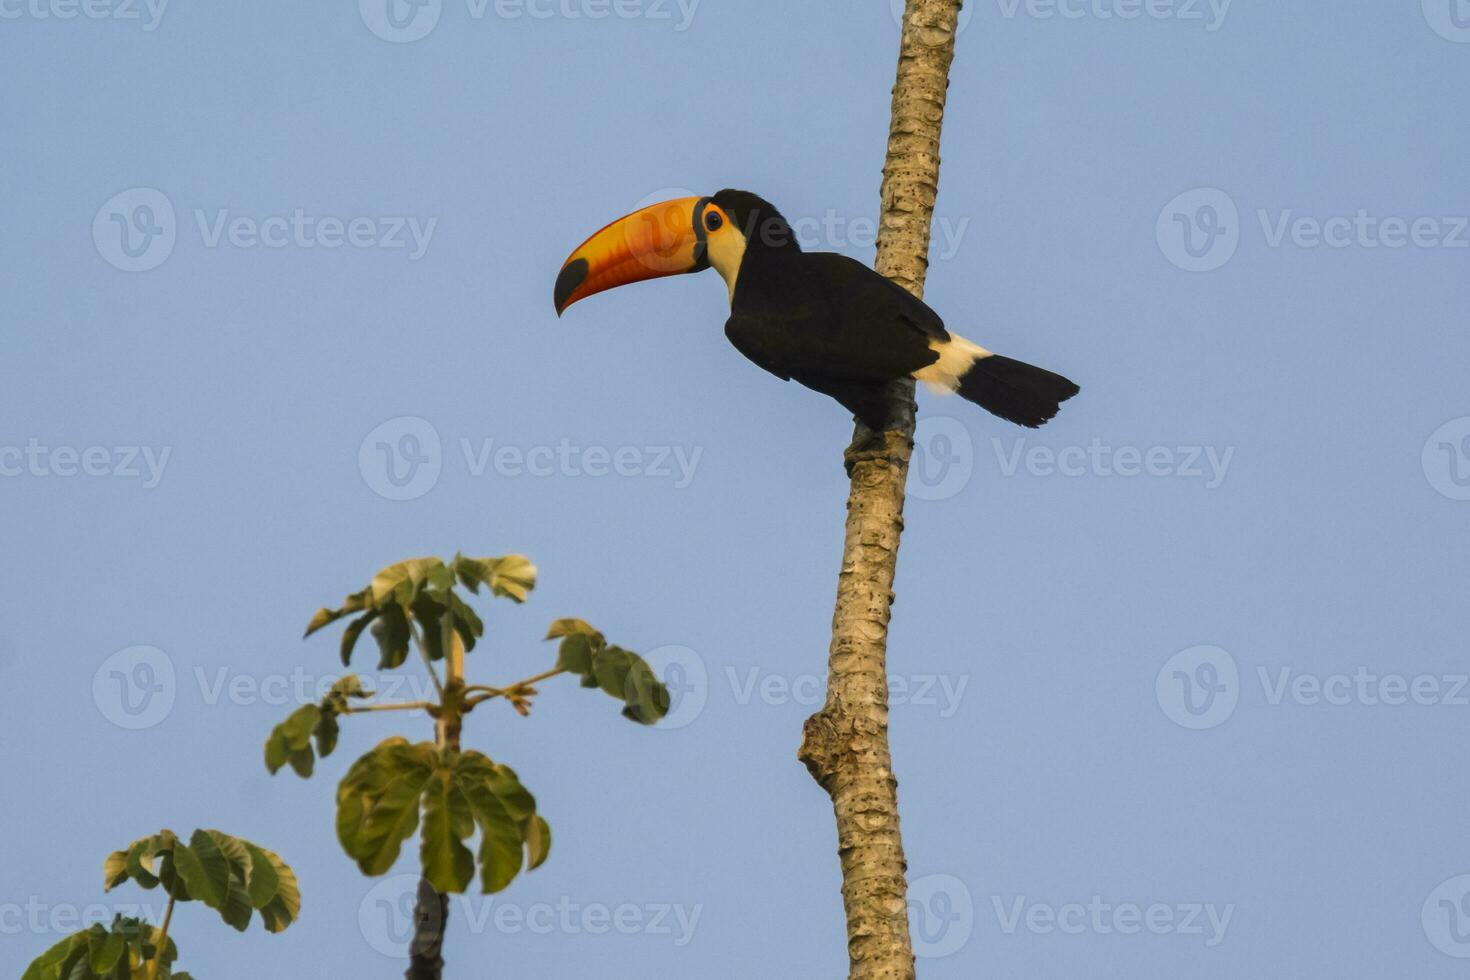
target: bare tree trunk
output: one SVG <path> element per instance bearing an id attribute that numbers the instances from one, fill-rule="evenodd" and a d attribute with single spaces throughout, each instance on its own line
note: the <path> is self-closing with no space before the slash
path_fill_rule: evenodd
<path id="1" fill-rule="evenodd" d="M 414 935 L 410 945 L 410 965 L 405 974 L 406 980 L 441 980 L 444 964 L 442 948 L 448 914 L 449 898 L 435 890 L 427 878 L 420 878 L 414 915 Z"/>
<path id="2" fill-rule="evenodd" d="M 829 660 L 829 679 L 825 706 L 806 721 L 799 757 L 832 800 L 836 818 L 852 980 L 899 980 L 916 976 L 907 919 L 904 859 L 888 735 L 887 633 L 900 537 L 905 487 L 915 428 L 914 384 L 906 379 L 890 386 L 890 423 L 881 435 L 859 424 L 844 458 L 851 485 Z M 918 296 L 922 296 L 938 181 L 940 136 L 961 0 L 907 0 L 881 198 L 881 223 L 875 268 Z"/>

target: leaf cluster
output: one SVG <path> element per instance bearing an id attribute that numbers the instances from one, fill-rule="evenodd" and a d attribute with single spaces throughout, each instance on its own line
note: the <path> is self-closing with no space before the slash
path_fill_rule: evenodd
<path id="1" fill-rule="evenodd" d="M 161 886 L 174 901 L 199 901 L 218 912 L 225 922 L 240 931 L 244 931 L 257 911 L 267 932 L 282 933 L 300 914 L 300 893 L 295 873 L 277 854 L 246 840 L 214 830 L 197 829 L 186 844 L 173 832 L 167 829 L 133 842 L 127 849 L 112 853 L 103 864 L 106 890 L 131 880 L 148 890 Z"/>
<path id="2" fill-rule="evenodd" d="M 625 702 L 624 717 L 645 725 L 654 724 L 669 712 L 670 694 L 650 666 L 638 655 L 620 647 L 607 644 L 604 635 L 581 619 L 562 619 L 553 623 L 545 639 L 561 639 L 556 667 L 580 676 L 584 688 L 599 688 L 608 694 Z"/>
<path id="3" fill-rule="evenodd" d="M 478 865 L 481 890 L 487 894 L 504 890 L 522 869 L 532 870 L 545 861 L 550 849 L 550 827 L 536 812 L 534 799 L 513 770 L 475 751 L 442 750 L 432 743 L 411 743 L 395 736 L 382 742 L 353 765 L 338 788 L 337 834 L 343 847 L 367 876 L 387 873 L 399 856 L 402 844 L 421 827 L 421 862 L 424 875 L 440 893 L 462 893 L 469 887 Z M 479 848 L 473 854 L 465 842 L 478 831 Z"/>
<path id="4" fill-rule="evenodd" d="M 412 559 L 392 565 L 379 572 L 366 589 L 349 595 L 337 609 L 320 608 L 307 626 L 306 637 L 341 618 L 355 615 L 342 635 L 340 650 L 342 663 L 348 667 L 358 640 L 369 627 L 379 647 L 379 670 L 396 669 L 407 660 L 416 622 L 421 628 L 420 637 L 432 661 L 442 660 L 449 648 L 448 630 L 457 633 L 467 653 L 483 634 L 483 623 L 473 609 L 454 592 L 456 581 L 477 595 L 483 585 L 493 594 L 523 603 L 536 581 L 536 568 L 521 554 L 495 558 L 471 558 L 458 554 L 448 563 L 434 557 Z"/>
<path id="5" fill-rule="evenodd" d="M 155 976 L 161 980 L 192 980 L 188 973 L 171 971 L 171 966 L 178 956 L 173 940 L 166 940 L 163 949 L 159 949 L 159 931 L 143 920 L 118 915 L 108 928 L 99 923 L 64 938 L 32 962 L 22 976 L 22 980 L 141 980 Z M 149 973 L 155 960 L 158 968 L 156 973 Z"/>
<path id="6" fill-rule="evenodd" d="M 283 722 L 274 727 L 265 745 L 265 765 L 272 775 L 287 764 L 302 778 L 311 777 L 317 755 L 324 758 L 331 754 L 337 745 L 340 729 L 338 717 L 350 713 L 352 700 L 364 700 L 373 697 L 373 692 L 366 690 L 357 675 L 349 675 L 337 681 L 319 704 L 304 705 L 298 708 Z"/>

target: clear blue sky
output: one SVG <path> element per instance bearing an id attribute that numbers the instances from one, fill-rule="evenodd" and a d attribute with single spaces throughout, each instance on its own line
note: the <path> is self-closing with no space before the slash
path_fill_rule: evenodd
<path id="1" fill-rule="evenodd" d="M 823 671 L 846 488 L 839 457 L 851 425 L 836 405 L 761 373 L 726 344 L 724 287 L 712 273 L 617 291 L 553 316 L 551 286 L 562 259 L 590 232 L 647 200 L 745 186 L 778 203 L 812 244 L 869 259 L 898 32 L 888 4 L 559 0 L 404 3 L 220 5 L 1 0 L 0 495 L 5 831 L 0 840 L 0 973 L 12 975 L 88 905 L 157 895 L 100 892 L 103 855 L 159 827 L 217 826 L 277 848 L 301 873 L 305 913 L 286 935 L 232 934 L 196 907 L 176 919 L 184 966 L 200 977 L 391 976 L 397 879 L 364 880 L 334 841 L 333 787 L 355 755 L 403 726 L 398 716 L 356 719 L 312 782 L 263 771 L 264 735 L 296 702 L 292 671 L 316 680 L 337 670 L 334 638 L 299 639 L 308 616 L 408 555 L 527 552 L 543 572 L 528 606 L 496 605 L 470 670 L 489 682 L 535 673 L 554 653 L 538 641 L 549 619 L 576 614 L 679 669 L 683 727 L 644 731 L 571 682 L 549 683 L 529 722 L 501 709 L 471 717 L 468 743 L 518 768 L 557 833 L 550 862 L 497 898 L 458 905 L 448 947 L 452 976 L 838 977 L 846 960 L 831 809 L 793 755 Z M 1464 676 L 1470 480 L 1466 87 L 1470 74 L 1470 8 L 1460 0 L 1263 3 L 989 0 L 973 3 L 953 72 L 929 299 L 957 332 L 1075 377 L 1084 391 L 1042 432 L 1014 430 L 966 403 L 928 398 L 892 629 L 893 741 L 925 977 L 1069 978 L 1462 976 L 1470 950 Z"/>

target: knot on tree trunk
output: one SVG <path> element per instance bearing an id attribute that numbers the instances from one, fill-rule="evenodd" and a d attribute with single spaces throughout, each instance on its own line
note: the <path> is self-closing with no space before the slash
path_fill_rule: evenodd
<path id="1" fill-rule="evenodd" d="M 832 791 L 831 782 L 835 774 L 838 760 L 844 753 L 848 741 L 839 733 L 837 722 L 826 707 L 808 717 L 803 726 L 803 738 L 798 753 L 798 759 L 804 764 L 815 781 L 831 795 Z"/>

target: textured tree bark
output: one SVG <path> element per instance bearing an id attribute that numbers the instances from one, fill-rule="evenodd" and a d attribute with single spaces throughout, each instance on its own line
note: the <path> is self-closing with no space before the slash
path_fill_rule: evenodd
<path id="1" fill-rule="evenodd" d="M 888 698 L 886 647 L 906 483 L 915 426 L 914 384 L 906 379 L 889 388 L 890 422 L 883 433 L 873 433 L 859 423 L 844 458 L 851 484 L 829 659 L 826 705 L 806 721 L 798 757 L 832 799 L 836 818 L 852 980 L 899 980 L 916 976 L 907 920 L 905 862 L 899 824 L 897 788 L 888 741 Z M 874 268 L 921 298 L 926 275 L 932 216 L 938 189 L 940 137 L 961 0 L 906 0 L 881 200 L 881 222 Z"/>

